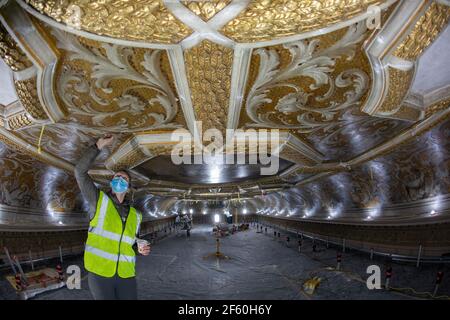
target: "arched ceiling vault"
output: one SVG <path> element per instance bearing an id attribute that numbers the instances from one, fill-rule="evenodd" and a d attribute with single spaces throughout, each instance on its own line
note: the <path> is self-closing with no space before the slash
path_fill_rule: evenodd
<path id="1" fill-rule="evenodd" d="M 133 174 L 136 200 L 142 208 L 153 215 L 173 212 L 190 205 L 200 208 L 219 203 L 221 207 L 245 208 L 257 213 L 294 216 L 298 218 L 350 222 L 415 221 L 438 206 L 445 212 L 449 191 L 450 73 L 448 60 L 450 7 L 447 0 L 325 0 L 313 1 L 213 0 L 209 2 L 162 0 L 114 1 L 66 1 L 10 0 L 0 2 L 0 54 L 1 80 L 0 119 L 1 204 L 3 212 L 13 212 L 17 206 L 47 212 L 73 214 L 83 211 L 83 201 L 78 194 L 72 171 L 82 151 L 104 133 L 114 133 L 117 138 L 113 146 L 101 154 L 90 173 L 100 185 L 106 185 L 114 170 L 129 169 Z M 239 165 L 233 166 L 185 165 L 163 171 L 174 145 L 170 134 L 182 128 L 195 138 L 214 128 L 225 135 L 227 129 L 281 130 L 279 147 L 280 169 L 273 175 L 258 175 L 259 166 Z M 259 151 L 245 149 L 248 157 Z"/>

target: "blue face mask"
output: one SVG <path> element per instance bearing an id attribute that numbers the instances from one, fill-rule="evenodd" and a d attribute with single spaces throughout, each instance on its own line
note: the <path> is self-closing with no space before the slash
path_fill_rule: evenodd
<path id="1" fill-rule="evenodd" d="M 120 177 L 114 177 L 111 181 L 110 185 L 114 193 L 122 193 L 127 191 L 129 186 L 127 181 L 124 178 Z"/>

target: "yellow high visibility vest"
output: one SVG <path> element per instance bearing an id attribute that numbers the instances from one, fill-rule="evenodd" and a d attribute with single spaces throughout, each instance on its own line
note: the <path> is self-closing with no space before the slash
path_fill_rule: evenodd
<path id="1" fill-rule="evenodd" d="M 94 217 L 90 223 L 84 255 L 84 263 L 87 270 L 98 275 L 105 277 L 112 277 L 117 273 L 122 278 L 129 278 L 135 276 L 135 253 L 132 247 L 136 240 L 136 236 L 140 224 L 142 220 L 142 215 L 137 212 L 135 208 L 131 207 L 124 226 L 124 224 L 112 201 L 104 192 L 100 191 L 96 212 Z"/>

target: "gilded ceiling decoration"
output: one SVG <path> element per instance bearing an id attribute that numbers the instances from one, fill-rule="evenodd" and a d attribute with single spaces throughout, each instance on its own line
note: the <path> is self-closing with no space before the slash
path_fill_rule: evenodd
<path id="1" fill-rule="evenodd" d="M 48 117 L 42 107 L 38 96 L 36 78 L 32 78 L 22 81 L 15 81 L 15 86 L 17 94 L 24 108 L 28 113 L 31 117 L 37 120 L 41 120 L 48 119 Z"/>
<path id="2" fill-rule="evenodd" d="M 348 20 L 357 15 L 365 12 L 370 5 L 374 5 L 382 3 L 387 1 L 373 0 L 344 0 L 340 1 L 330 0 L 320 0 L 318 1 L 306 0 L 299 1 L 295 0 L 263 0 L 261 1 L 252 1 L 245 11 L 225 26 L 222 30 L 223 33 L 238 42 L 252 42 L 268 40 L 295 35 L 309 31 L 323 28 L 342 21 Z"/>
<path id="3" fill-rule="evenodd" d="M 233 56 L 233 50 L 213 43 L 209 41 L 204 41 L 197 46 L 185 51 L 186 71 L 197 121 L 202 121 L 202 131 L 214 128 L 219 130 L 225 133 L 227 122 L 229 97 L 231 84 L 231 71 Z"/>
<path id="4" fill-rule="evenodd" d="M 442 101 L 440 101 L 427 107 L 425 111 L 425 118 L 427 118 L 432 115 L 438 112 L 447 109 L 450 104 L 450 99 L 445 99 Z"/>
<path id="5" fill-rule="evenodd" d="M 255 51 L 253 55 L 253 60 L 255 75 L 245 99 L 245 109 L 246 117 L 242 117 L 241 124 L 246 126 L 275 127 L 292 130 L 301 134 L 310 134 L 319 130 L 330 130 L 338 125 L 340 114 L 347 109 L 359 106 L 364 95 L 370 86 L 370 69 L 362 51 L 360 45 L 368 35 L 364 22 L 350 27 L 344 33 L 342 30 L 308 40 L 302 40 L 274 47 L 262 48 Z"/>
<path id="6" fill-rule="evenodd" d="M 206 21 L 231 4 L 231 0 L 188 1 L 138 0 L 131 3 L 124 1 L 91 1 L 87 2 L 79 0 L 61 1 L 27 0 L 23 1 L 42 14 L 66 25 L 99 35 L 128 40 L 139 40 L 156 43 L 177 43 L 191 34 L 192 30 L 189 26 L 180 21 L 168 10 L 167 5 L 172 3 L 184 5 L 201 18 Z M 304 0 L 300 1 L 292 0 L 258 1 L 248 1 L 248 6 L 220 30 L 224 35 L 238 42 L 255 42 L 290 36 L 326 27 L 355 17 L 366 12 L 369 6 L 383 4 L 387 0 L 322 0 L 318 1 Z"/>
<path id="7" fill-rule="evenodd" d="M 389 68 L 389 87 L 387 95 L 384 102 L 381 107 L 378 111 L 380 115 L 393 115 L 397 113 L 402 107 L 402 102 L 404 99 L 408 90 L 412 83 L 414 72 L 413 74 L 413 70 L 405 71 L 400 70 L 393 68 Z"/>
<path id="8" fill-rule="evenodd" d="M 113 133 L 117 138 L 113 146 L 101 154 L 90 173 L 100 185 L 106 185 L 113 170 L 131 169 L 139 201 L 150 211 L 179 205 L 188 200 L 249 198 L 258 205 L 295 214 L 300 210 L 338 212 L 347 208 L 376 208 L 382 204 L 420 201 L 449 193 L 448 96 L 420 108 L 406 101 L 416 76 L 418 60 L 446 26 L 450 18 L 450 8 L 441 1 L 345 0 L 220 0 L 202 1 L 160 0 L 45 1 L 37 0 L 11 0 L 0 4 L 0 56 L 10 68 L 17 101 L 9 106 L 0 106 L 1 174 L 1 205 L 39 207 L 45 210 L 75 212 L 83 207 L 71 172 L 82 151 L 104 133 Z M 272 176 L 241 177 L 238 183 L 187 183 L 152 179 L 137 169 L 151 159 L 170 155 L 174 144 L 170 139 L 171 133 L 180 127 L 193 134 L 217 128 L 223 135 L 227 129 L 282 129 L 280 156 L 289 166 Z M 373 5 L 380 5 L 381 28 L 372 28 L 367 22 L 373 18 Z M 242 150 L 248 155 L 256 153 L 245 145 Z M 282 209 L 287 202 L 293 205 Z"/>
<path id="9" fill-rule="evenodd" d="M 231 0 L 214 0 L 210 1 L 180 1 L 187 7 L 197 15 L 200 16 L 203 20 L 207 21 L 215 15 L 233 1 Z"/>
<path id="10" fill-rule="evenodd" d="M 82 43 L 80 39 L 56 30 L 54 35 L 58 41 L 59 48 L 65 51 L 60 70 L 57 76 L 57 89 L 59 96 L 71 113 L 71 120 L 89 127 L 98 129 L 105 128 L 111 132 L 118 132 L 181 127 L 176 118 L 179 110 L 177 98 L 173 87 L 169 83 L 167 74 L 163 64 L 168 62 L 165 50 L 136 49 L 103 43 L 96 43 L 89 41 Z"/>
<path id="11" fill-rule="evenodd" d="M 414 28 L 396 50 L 393 54 L 400 58 L 413 61 L 417 59 L 423 52 L 437 37 L 447 24 L 450 19 L 450 8 L 446 5 L 433 2 L 425 14 L 420 17 Z"/>
<path id="12" fill-rule="evenodd" d="M 19 129 L 20 128 L 29 126 L 32 122 L 28 116 L 28 114 L 26 113 L 21 113 L 19 114 L 14 116 L 8 119 L 7 122 L 8 127 L 12 129 L 13 130 Z"/>
<path id="13" fill-rule="evenodd" d="M 57 21 L 95 34 L 130 40 L 143 40 L 158 43 L 174 43 L 178 42 L 190 34 L 192 31 L 172 15 L 163 4 L 161 0 L 151 0 L 119 1 L 115 0 L 89 1 L 78 0 L 64 1 L 26 0 L 24 1 L 30 5 L 38 11 L 48 16 Z M 82 20 L 77 20 L 78 15 Z"/>
<path id="14" fill-rule="evenodd" d="M 32 64 L 10 35 L 6 30 L 3 25 L 0 24 L 0 56 L 7 65 L 14 71 L 20 71 L 32 66 Z"/>

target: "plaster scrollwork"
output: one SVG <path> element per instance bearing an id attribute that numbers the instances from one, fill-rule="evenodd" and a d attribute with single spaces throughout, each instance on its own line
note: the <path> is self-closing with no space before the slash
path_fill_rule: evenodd
<path id="1" fill-rule="evenodd" d="M 356 68 L 349 68 L 334 76 L 337 59 L 344 58 L 348 61 L 353 59 L 358 45 L 364 38 L 366 27 L 363 22 L 350 26 L 345 35 L 331 46 L 322 50 L 317 50 L 322 41 L 316 38 L 310 41 L 302 40 L 286 44 L 282 46 L 289 51 L 291 59 L 287 66 L 280 68 L 280 56 L 276 50 L 262 48 L 255 51 L 260 60 L 258 74 L 248 94 L 246 101 L 246 113 L 254 123 L 247 123 L 251 127 L 270 127 L 288 129 L 294 129 L 300 133 L 309 133 L 322 129 L 328 129 L 337 125 L 336 115 L 342 110 L 359 105 L 361 99 L 369 85 L 369 77 L 363 70 Z M 269 96 L 270 91 L 280 87 L 288 88 L 293 91 L 277 100 L 274 108 L 269 111 L 262 111 L 263 107 L 274 102 Z M 289 80 L 300 77 L 304 77 L 314 80 L 307 92 L 297 84 Z M 337 88 L 350 88 L 343 93 L 344 101 L 334 100 Z M 315 94 L 316 90 L 326 88 L 328 85 L 328 90 L 323 94 Z M 286 120 L 286 115 L 295 116 L 295 123 Z M 326 101 L 328 106 L 322 107 L 314 104 Z"/>
<path id="2" fill-rule="evenodd" d="M 92 70 L 90 75 L 91 81 L 81 72 L 70 66 L 65 65 L 60 77 L 60 83 L 57 89 L 60 97 L 68 107 L 72 115 L 91 118 L 93 127 L 109 127 L 108 131 L 133 131 L 145 129 L 172 128 L 180 127 L 177 123 L 172 123 L 178 111 L 178 103 L 175 95 L 160 67 L 161 50 L 149 50 L 145 51 L 141 65 L 144 71 L 140 72 L 130 62 L 134 49 L 113 44 L 102 43 L 100 49 L 89 49 L 81 44 L 76 38 L 61 31 L 55 29 L 53 33 L 57 39 L 59 47 L 67 51 L 69 61 L 78 60 L 90 64 Z M 115 80 L 127 80 L 133 83 L 126 87 L 119 96 L 109 99 L 104 96 L 113 94 L 111 82 Z M 156 92 L 156 97 L 147 100 L 135 93 L 136 89 L 148 89 Z M 96 104 L 89 102 L 81 103 L 81 95 L 88 95 Z M 124 112 L 135 117 L 135 121 L 131 124 L 124 116 Z M 113 125 L 106 125 L 112 121 L 116 123 Z M 162 109 L 162 112 L 158 112 L 154 109 Z M 152 125 L 147 125 L 150 120 Z"/>

